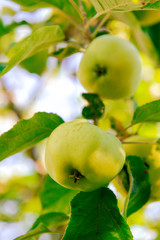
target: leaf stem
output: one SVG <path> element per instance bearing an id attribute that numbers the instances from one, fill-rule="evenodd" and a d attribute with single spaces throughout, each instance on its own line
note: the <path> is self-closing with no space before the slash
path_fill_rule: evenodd
<path id="1" fill-rule="evenodd" d="M 143 123 L 144 122 L 140 123 L 137 129 L 136 134 L 138 133 L 143 125 Z"/>
<path id="2" fill-rule="evenodd" d="M 83 19 L 84 33 L 88 41 L 89 42 L 90 42 L 92 38 L 91 37 L 90 31 L 89 28 L 86 28 L 87 20 L 88 22 L 86 12 L 84 10 L 84 6 L 83 8 L 82 2 L 83 1 L 79 0 L 80 11 L 82 12 Z"/>
<path id="3" fill-rule="evenodd" d="M 106 12 L 102 12 L 98 13 L 95 15 L 93 16 L 95 17 L 93 17 L 86 23 L 85 28 L 87 28 L 87 30 L 92 23 L 93 22 L 102 15 L 108 12 L 109 11 Z"/>
<path id="4" fill-rule="evenodd" d="M 68 47 L 72 47 L 79 50 L 81 52 L 85 52 L 86 50 L 86 49 L 76 44 L 68 42 L 69 43 L 65 42 L 66 43 Z"/>
<path id="5" fill-rule="evenodd" d="M 123 135 L 121 134 L 125 132 L 134 125 L 133 123 L 129 125 L 128 126 L 118 133 L 117 133 L 116 137 L 117 135 L 117 137 Z"/>
<path id="6" fill-rule="evenodd" d="M 28 239 L 32 237 L 38 236 L 45 233 L 53 233 L 49 230 L 45 229 L 45 230 L 34 232 L 32 229 L 31 233 L 29 233 L 26 235 L 24 235 L 25 239 L 24 237 L 23 239 L 23 235 L 15 239 L 15 240 L 19 240 Z M 55 233 L 56 235 L 56 232 L 52 232 Z"/>
<path id="7" fill-rule="evenodd" d="M 92 34 L 92 36 L 91 34 L 92 38 L 94 38 L 100 29 L 109 18 L 111 14 L 110 13 L 106 14 L 106 15 L 99 24 L 95 30 Z"/>
<path id="8" fill-rule="evenodd" d="M 60 9 L 56 7 L 55 6 L 55 10 L 63 17 L 67 20 L 73 25 L 81 32 L 82 32 L 84 36 L 84 33 L 85 35 L 83 27 L 80 25 L 68 15 L 63 11 Z"/>
<path id="9" fill-rule="evenodd" d="M 69 1 L 78 13 L 81 19 L 82 21 L 83 19 L 83 15 L 76 3 L 72 0 L 69 0 Z"/>

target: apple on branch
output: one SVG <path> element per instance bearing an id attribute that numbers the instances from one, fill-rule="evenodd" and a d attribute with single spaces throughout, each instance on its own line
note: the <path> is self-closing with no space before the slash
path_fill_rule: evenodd
<path id="1" fill-rule="evenodd" d="M 124 40 L 112 35 L 103 35 L 93 40 L 88 47 L 85 52 L 80 63 L 77 75 L 79 80 L 86 90 L 90 93 L 96 93 L 100 95 L 100 97 L 108 99 L 117 99 L 126 98 L 132 96 L 135 92 L 139 84 L 141 77 L 141 61 L 139 53 L 135 46 L 130 42 Z"/>
<path id="2" fill-rule="evenodd" d="M 64 187 L 81 191 L 91 191 L 99 188 L 109 183 L 121 170 L 124 164 L 125 160 L 125 153 L 122 145 L 118 138 L 111 134 L 107 133 L 97 126 L 91 124 L 85 120 L 75 120 L 67 123 L 64 123 L 59 126 L 53 131 L 49 137 L 47 142 L 46 149 L 45 161 L 47 170 L 50 176 L 57 182 Z"/>

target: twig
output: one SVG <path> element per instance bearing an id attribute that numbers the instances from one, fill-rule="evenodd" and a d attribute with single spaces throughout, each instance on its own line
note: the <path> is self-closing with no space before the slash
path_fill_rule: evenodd
<path id="1" fill-rule="evenodd" d="M 93 22 L 102 15 L 108 12 L 109 11 L 105 12 L 102 12 L 98 13 L 93 17 L 86 23 L 85 28 L 89 28 L 89 27 L 92 23 Z"/>
<path id="2" fill-rule="evenodd" d="M 70 43 L 64 42 L 66 43 L 68 47 L 72 47 L 79 50 L 81 52 L 85 52 L 86 50 L 86 49 L 76 44 L 72 43 L 68 42 Z"/>
<path id="3" fill-rule="evenodd" d="M 140 141 L 141 142 L 137 141 L 132 141 L 134 142 L 130 141 L 120 141 L 124 144 L 160 144 L 156 142 L 152 142 Z"/>
<path id="4" fill-rule="evenodd" d="M 79 0 L 80 9 L 82 13 L 83 17 L 83 21 L 84 31 L 85 35 L 89 42 L 90 42 L 92 38 L 91 37 L 90 31 L 89 28 L 86 28 L 87 23 L 88 19 L 87 21 L 86 11 L 85 13 L 81 0 Z"/>
<path id="5" fill-rule="evenodd" d="M 83 19 L 83 14 L 82 13 L 75 2 L 73 0 L 69 0 L 69 1 L 78 13 L 81 19 L 82 21 Z"/>
<path id="6" fill-rule="evenodd" d="M 82 32 L 84 36 L 84 33 L 85 35 L 83 27 L 80 25 L 68 15 L 63 11 L 60 9 L 55 7 L 55 9 L 60 15 L 66 19 L 73 25 L 81 32 Z"/>
<path id="7" fill-rule="evenodd" d="M 91 36 L 93 37 L 91 38 L 94 38 L 100 29 L 109 18 L 110 17 L 110 13 L 106 14 L 106 15 L 99 24 L 94 32 L 93 32 Z"/>
<path id="8" fill-rule="evenodd" d="M 117 133 L 116 137 L 117 135 L 117 137 L 120 136 L 130 128 L 135 124 L 131 124 L 118 133 Z"/>
<path id="9" fill-rule="evenodd" d="M 99 119 L 95 118 L 93 120 L 94 125 L 98 126 L 96 125 L 98 125 L 98 120 Z"/>
<path id="10" fill-rule="evenodd" d="M 135 134 L 137 134 L 140 130 L 140 129 L 143 125 L 145 123 L 142 122 L 138 127 Z"/>

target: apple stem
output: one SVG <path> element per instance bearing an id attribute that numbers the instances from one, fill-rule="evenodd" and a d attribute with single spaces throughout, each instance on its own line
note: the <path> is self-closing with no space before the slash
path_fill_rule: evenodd
<path id="1" fill-rule="evenodd" d="M 93 119 L 94 125 L 96 125 L 97 127 L 98 123 L 98 119 L 96 117 Z"/>
<path id="2" fill-rule="evenodd" d="M 73 174 L 68 176 L 71 178 L 74 178 L 74 183 L 75 183 L 83 177 L 83 175 L 81 173 L 74 169 L 73 172 Z"/>

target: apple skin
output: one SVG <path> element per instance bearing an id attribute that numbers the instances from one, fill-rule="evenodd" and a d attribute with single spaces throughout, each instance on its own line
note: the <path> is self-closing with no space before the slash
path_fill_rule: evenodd
<path id="1" fill-rule="evenodd" d="M 155 24 L 159 22 L 160 22 L 160 10 L 143 10 L 141 11 L 134 11 L 134 13 L 139 21 L 142 27 L 143 26 L 150 26 Z"/>
<path id="2" fill-rule="evenodd" d="M 83 56 L 78 69 L 77 76 L 79 80 L 86 90 L 91 93 L 95 93 L 99 94 L 102 98 L 107 99 L 117 99 L 126 98 L 132 96 L 136 90 L 139 84 L 141 77 L 141 61 L 139 53 L 135 46 L 129 42 L 119 38 L 112 35 L 104 35 L 99 37 L 98 37 L 91 42 Z"/>
<path id="3" fill-rule="evenodd" d="M 156 151 L 156 145 L 148 144 L 143 143 L 145 144 L 139 143 L 141 144 L 134 144 L 136 143 L 131 144 L 127 143 L 129 144 L 124 144 L 124 148 L 127 156 L 131 155 L 140 156 L 148 168 L 149 175 L 151 186 L 151 195 L 150 199 L 154 201 L 160 200 L 160 153 L 157 149 Z M 128 138 L 127 137 L 126 141 L 137 142 L 156 142 L 157 138 L 149 137 L 133 136 Z"/>
<path id="4" fill-rule="evenodd" d="M 51 134 L 48 139 L 46 146 L 46 151 L 45 158 L 46 168 L 49 174 L 56 182 L 65 187 L 71 189 L 82 191 L 92 191 L 101 187 L 109 183 L 121 170 L 124 164 L 125 160 L 125 153 L 122 145 L 118 138 L 115 137 L 115 136 L 105 132 L 97 126 L 91 124 L 85 120 L 75 120 L 70 122 L 62 124 L 55 129 Z M 74 171 L 78 171 L 81 175 L 80 179 L 75 181 L 73 175 Z"/>

